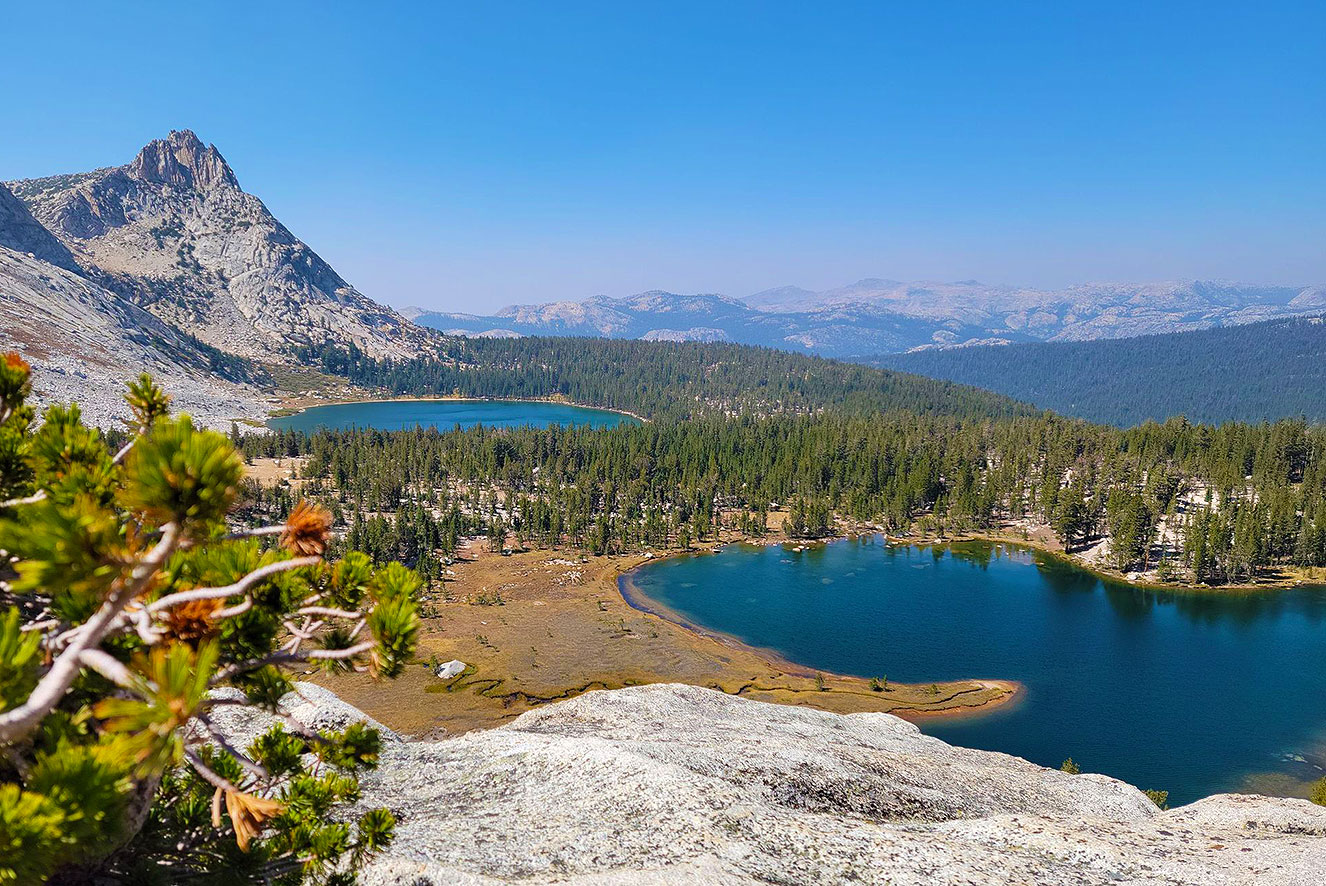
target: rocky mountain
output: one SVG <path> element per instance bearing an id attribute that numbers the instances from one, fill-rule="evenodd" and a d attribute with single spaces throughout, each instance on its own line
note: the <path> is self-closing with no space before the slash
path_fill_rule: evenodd
<path id="1" fill-rule="evenodd" d="M 1058 291 L 992 286 L 973 281 L 950 283 L 910 283 L 871 279 L 819 293 L 790 286 L 769 290 L 739 300 L 716 295 L 687 296 L 655 291 L 624 298 L 594 297 L 583 301 L 509 307 L 492 316 L 420 313 L 415 322 L 461 334 L 580 335 L 675 340 L 725 340 L 849 358 L 969 344 L 1090 340 L 1233 325 L 1326 310 L 1326 287 L 1286 287 L 1207 282 L 1080 286 Z"/>
<path id="2" fill-rule="evenodd" d="M 738 300 L 718 295 L 680 295 L 657 290 L 622 298 L 596 296 L 584 301 L 508 307 L 491 316 L 429 312 L 417 314 L 413 322 L 449 333 L 476 336 L 544 335 L 624 338 L 673 341 L 732 341 L 834 356 L 879 353 L 905 349 L 930 334 L 934 325 L 891 314 L 847 306 L 806 313 L 777 313 L 755 310 Z"/>
<path id="3" fill-rule="evenodd" d="M 1049 886 L 1162 883 L 1172 886 L 1304 886 L 1326 882 L 1326 810 L 1307 801 L 1223 794 L 1162 812 L 1138 789 L 1101 775 L 1068 775 L 1007 755 L 953 747 L 888 714 L 835 715 L 806 708 L 768 704 L 686 685 L 654 685 L 591 693 L 526 712 L 505 726 L 440 740 L 410 741 L 386 732 L 378 769 L 361 778 L 362 805 L 390 807 L 397 820 L 395 841 L 360 877 L 365 886 L 492 886 L 499 883 L 630 884 L 890 884 L 894 886 L 990 886 L 1021 882 Z M 322 688 L 302 683 L 282 701 L 290 717 L 312 728 L 338 728 L 366 717 Z M 241 747 L 273 720 L 256 709 L 222 705 L 212 715 Z"/>
<path id="4" fill-rule="evenodd" d="M 787 287 L 755 294 L 745 300 L 749 305 L 766 311 L 796 313 L 859 305 L 943 324 L 957 324 L 981 327 L 989 336 L 1002 336 L 1017 340 L 1091 340 L 1230 325 L 1326 309 L 1326 287 L 1259 286 L 1215 281 L 1131 284 L 1089 284 L 1058 290 L 992 286 L 973 281 L 950 283 L 908 283 L 868 278 L 848 286 L 814 293 Z M 956 344 L 945 336 L 935 344 Z"/>
<path id="5" fill-rule="evenodd" d="M 0 183 L 0 247 L 25 255 L 77 274 L 82 274 L 83 270 L 66 247 L 38 222 L 33 218 L 25 204 L 16 198 L 8 188 Z"/>
<path id="6" fill-rule="evenodd" d="M 103 427 L 117 427 L 128 411 L 121 398 L 125 382 L 149 371 L 172 396 L 174 408 L 189 412 L 203 424 L 225 429 L 232 420 L 258 419 L 267 411 L 250 387 L 225 379 L 226 367 L 217 363 L 217 353 L 133 304 L 77 274 L 28 253 L 0 246 L 0 350 L 17 350 L 33 366 L 35 399 L 40 403 L 78 401 L 89 421 Z M 13 229 L 0 226 L 0 234 L 9 235 Z M 0 188 L 0 202 L 7 192 Z"/>
<path id="7" fill-rule="evenodd" d="M 331 342 L 354 345 L 376 357 L 405 357 L 427 346 L 427 335 L 394 312 L 359 293 L 273 216 L 259 198 L 246 192 L 216 147 L 204 144 L 186 129 L 147 144 L 129 164 L 89 172 L 9 182 L 10 189 L 69 255 L 62 267 L 74 260 L 90 280 L 128 299 L 159 318 L 230 354 L 279 360 L 293 346 Z"/>

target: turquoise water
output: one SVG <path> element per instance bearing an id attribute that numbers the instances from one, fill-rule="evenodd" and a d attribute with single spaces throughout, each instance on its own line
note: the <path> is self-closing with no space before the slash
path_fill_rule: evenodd
<path id="1" fill-rule="evenodd" d="M 1145 788 L 1170 790 L 1172 804 L 1223 791 L 1274 789 L 1269 773 L 1300 780 L 1326 775 L 1326 587 L 1231 594 L 1160 592 L 1111 583 L 1044 555 L 978 542 L 933 549 L 893 545 L 871 536 L 805 548 L 728 546 L 719 553 L 662 560 L 623 578 L 623 592 L 643 606 L 655 602 L 698 626 L 731 635 L 813 669 L 907 682 L 1003 677 L 1024 683 L 1021 701 L 974 716 L 920 721 L 921 729 L 954 744 L 1012 753 L 1052 767 L 1071 756 L 1086 771 L 1106 773 Z"/>
<path id="2" fill-rule="evenodd" d="M 500 427 L 570 425 L 608 428 L 623 423 L 638 423 L 638 419 L 613 411 L 540 401 L 401 400 L 364 402 L 313 407 L 291 415 L 271 419 L 268 424 L 272 429 L 310 431 L 322 428 L 337 430 L 368 428 L 387 431 L 434 427 L 446 431 L 458 425 L 464 428 L 475 426 Z"/>

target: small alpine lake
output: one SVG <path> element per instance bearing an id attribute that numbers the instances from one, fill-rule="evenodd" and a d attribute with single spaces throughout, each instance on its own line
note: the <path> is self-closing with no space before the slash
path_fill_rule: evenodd
<path id="1" fill-rule="evenodd" d="M 922 730 L 953 744 L 1005 752 L 1054 768 L 1070 756 L 1087 772 L 1102 772 L 1147 789 L 1169 790 L 1172 805 L 1223 791 L 1295 792 L 1326 771 L 1326 587 L 1304 587 L 1260 592 L 1158 591 L 1109 582 L 1048 555 L 1006 545 L 972 541 L 930 548 L 888 543 L 878 535 L 803 546 L 728 545 L 719 552 L 663 559 L 622 576 L 621 587 L 628 600 L 778 654 L 809 669 L 905 682 L 998 678 L 1019 681 L 1025 688 L 1013 703 L 980 714 L 919 720 Z"/>
<path id="2" fill-rule="evenodd" d="M 267 425 L 274 430 L 314 431 L 318 429 L 345 430 L 356 428 L 388 431 L 409 430 L 418 427 L 449 431 L 458 425 L 464 429 L 480 425 L 496 428 L 531 426 L 586 426 L 594 428 L 611 428 L 623 423 L 636 424 L 640 419 L 623 413 L 550 401 L 507 400 L 432 399 L 428 400 L 381 400 L 314 406 L 289 415 L 271 418 Z"/>

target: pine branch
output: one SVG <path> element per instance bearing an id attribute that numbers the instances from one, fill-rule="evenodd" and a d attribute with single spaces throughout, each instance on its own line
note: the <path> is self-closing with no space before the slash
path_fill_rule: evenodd
<path id="1" fill-rule="evenodd" d="M 322 561 L 320 557 L 312 556 L 274 562 L 254 570 L 233 584 L 221 587 L 200 588 L 177 592 L 161 598 L 148 605 L 148 611 L 154 613 L 186 603 L 201 600 L 223 599 L 245 593 L 256 584 L 276 574 L 295 569 L 317 565 Z"/>
<path id="2" fill-rule="evenodd" d="M 0 743 L 12 743 L 35 729 L 42 719 L 55 708 L 73 683 L 83 665 L 82 654 L 97 647 L 130 602 L 142 593 L 179 544 L 180 528 L 172 522 L 163 526 L 160 541 L 133 567 L 127 580 L 114 589 L 98 611 L 81 626 L 81 630 L 57 658 L 22 705 L 0 713 Z"/>

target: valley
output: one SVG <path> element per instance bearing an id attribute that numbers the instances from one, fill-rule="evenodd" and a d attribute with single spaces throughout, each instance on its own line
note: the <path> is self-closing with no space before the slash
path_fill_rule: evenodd
<path id="1" fill-rule="evenodd" d="M 1326 100 L 1326 3 L 1194 4 L 578 3 L 141 3 L 7 5 L 0 174 L 0 886 L 1323 886 L 1326 882 Z"/>
<path id="2" fill-rule="evenodd" d="M 0 507 L 0 529 L 14 508 L 42 504 L 47 489 L 117 476 L 109 453 L 172 408 L 227 434 L 207 444 L 234 450 L 246 465 L 217 543 L 240 541 L 254 564 L 264 535 L 355 565 L 319 579 L 332 595 L 361 568 L 413 589 L 390 605 L 403 630 L 390 650 L 354 667 L 329 666 L 367 626 L 326 632 L 299 674 L 422 746 L 501 730 L 598 694 L 676 682 L 789 709 L 905 717 L 933 736 L 1054 767 L 1063 759 L 1158 791 L 1144 808 L 1245 789 L 1303 798 L 1326 790 L 1325 725 L 1312 705 L 1267 699 L 1321 697 L 1322 613 L 1326 605 L 1326 438 L 1320 421 L 1321 289 L 1200 283 L 1036 289 L 869 280 L 820 294 L 786 287 L 743 299 L 663 293 L 511 308 L 493 317 L 396 312 L 358 292 L 245 191 L 217 149 L 181 130 L 147 144 L 128 165 L 0 185 L 0 313 L 8 374 L 30 374 L 37 414 L 10 408 L 6 420 L 36 441 L 4 480 L 19 495 Z M 291 620 L 239 622 L 268 642 L 300 643 L 309 629 Z M 145 372 L 163 384 L 159 399 L 141 386 L 125 400 L 125 384 Z M 346 617 L 351 610 L 310 604 L 305 618 Z M 57 506 L 95 507 L 97 499 L 64 491 Z M 226 617 L 243 617 L 251 603 L 233 600 Z M 45 457 L 61 468 L 27 471 Z"/>

